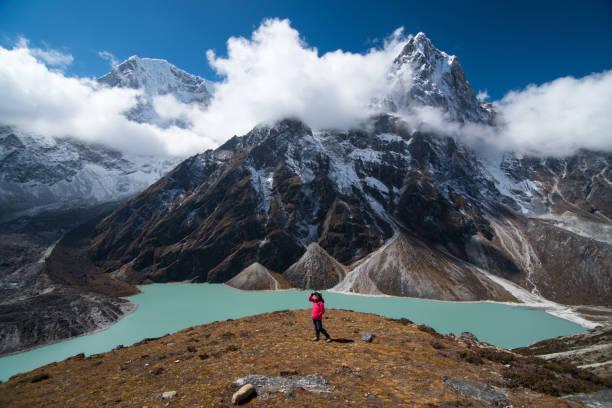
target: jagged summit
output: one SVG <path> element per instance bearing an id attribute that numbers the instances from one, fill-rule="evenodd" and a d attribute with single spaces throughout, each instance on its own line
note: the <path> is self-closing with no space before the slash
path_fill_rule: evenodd
<path id="1" fill-rule="evenodd" d="M 436 48 L 428 37 L 424 33 L 420 32 L 409 40 L 394 62 L 391 75 L 392 89 L 388 96 L 388 107 L 393 111 L 409 110 L 413 108 L 426 106 L 440 108 L 445 112 L 451 120 L 462 122 L 492 123 L 493 117 L 491 111 L 478 100 L 475 93 L 469 84 L 459 61 L 458 57 L 446 53 Z"/>
<path id="2" fill-rule="evenodd" d="M 453 55 L 449 55 L 446 53 L 437 49 L 433 44 L 431 40 L 427 37 L 425 33 L 419 32 L 409 40 L 407 44 L 404 47 L 401 54 L 396 59 L 396 63 L 402 55 L 418 53 L 422 54 L 428 58 L 434 54 L 439 54 L 443 56 L 450 61 L 453 61 L 457 58 Z"/>

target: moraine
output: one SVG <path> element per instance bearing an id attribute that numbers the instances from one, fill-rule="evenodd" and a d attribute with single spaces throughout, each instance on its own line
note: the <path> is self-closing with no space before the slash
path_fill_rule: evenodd
<path id="1" fill-rule="evenodd" d="M 278 310 L 307 308 L 306 292 L 296 290 L 274 291 L 239 291 L 224 285 L 179 283 L 175 284 L 153 284 L 140 287 L 142 293 L 128 298 L 139 306 L 136 311 L 105 330 L 0 358 L 0 380 L 5 381 L 14 374 L 31 370 L 49 363 L 62 360 L 77 353 L 93 354 L 108 351 L 120 345 L 128 346 L 146 338 L 157 337 L 192 326 L 220 320 L 233 319 Z M 450 302 L 391 296 L 358 296 L 328 292 L 324 294 L 329 309 L 345 309 L 378 314 L 392 318 L 405 318 L 431 326 L 443 333 L 473 332 L 480 340 L 502 347 L 511 348 L 527 345 L 543 339 L 580 332 L 584 329 L 571 322 L 549 315 L 542 309 L 485 302 Z M 329 310 L 328 317 L 333 319 L 335 311 Z M 308 312 L 304 312 L 304 320 L 309 318 Z M 308 332 L 303 335 L 308 338 L 312 333 Z"/>

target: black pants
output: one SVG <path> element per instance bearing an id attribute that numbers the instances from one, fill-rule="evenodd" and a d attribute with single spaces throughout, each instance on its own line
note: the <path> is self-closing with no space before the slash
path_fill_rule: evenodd
<path id="1" fill-rule="evenodd" d="M 313 322 L 315 330 L 315 335 L 318 340 L 320 337 L 320 333 L 322 333 L 329 340 L 330 336 L 323 326 L 322 321 L 323 320 L 313 319 Z"/>

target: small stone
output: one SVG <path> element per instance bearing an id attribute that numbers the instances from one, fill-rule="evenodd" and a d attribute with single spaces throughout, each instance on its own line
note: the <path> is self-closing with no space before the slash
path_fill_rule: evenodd
<path id="1" fill-rule="evenodd" d="M 233 394 L 232 399 L 232 404 L 237 405 L 244 403 L 248 401 L 255 396 L 256 392 L 255 387 L 251 384 L 246 384 Z"/>
<path id="2" fill-rule="evenodd" d="M 177 393 L 177 391 L 173 391 L 175 390 L 171 391 L 167 391 L 163 393 L 162 392 L 161 398 L 165 400 L 169 400 L 173 398 Z"/>
<path id="3" fill-rule="evenodd" d="M 361 339 L 365 342 L 372 342 L 374 335 L 368 332 L 362 332 L 360 333 Z"/>

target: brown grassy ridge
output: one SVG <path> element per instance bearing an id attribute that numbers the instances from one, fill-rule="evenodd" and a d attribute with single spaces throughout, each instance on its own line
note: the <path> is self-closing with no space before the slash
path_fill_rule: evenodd
<path id="1" fill-rule="evenodd" d="M 503 388 L 513 406 L 569 407 L 577 405 L 558 399 L 559 395 L 577 392 L 589 392 L 611 386 L 598 378 L 571 367 L 561 366 L 486 346 L 464 339 L 440 335 L 430 328 L 413 324 L 406 320 L 391 320 L 376 315 L 330 309 L 325 323 L 332 336 L 346 341 L 329 343 L 311 343 L 312 325 L 307 310 L 277 312 L 193 327 L 162 338 L 143 341 L 135 345 L 88 357 L 78 356 L 16 376 L 0 386 L 0 407 L 163 407 L 229 407 L 232 394 L 236 389 L 232 381 L 248 374 L 281 375 L 322 375 L 335 387 L 331 393 L 316 394 L 297 389 L 291 396 L 275 394 L 267 398 L 256 397 L 247 406 L 369 407 L 396 406 L 424 407 L 487 406 L 484 402 L 456 392 L 445 383 L 444 378 L 473 380 Z M 376 336 L 371 343 L 361 341 L 360 331 L 368 331 Z M 166 391 L 178 391 L 170 401 L 162 401 L 159 396 Z"/>

